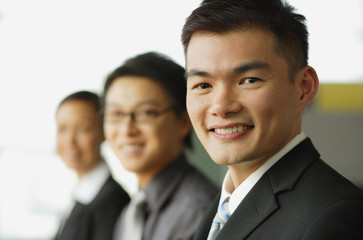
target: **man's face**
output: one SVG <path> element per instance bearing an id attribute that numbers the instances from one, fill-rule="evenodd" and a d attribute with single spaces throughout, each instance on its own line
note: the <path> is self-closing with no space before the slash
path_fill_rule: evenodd
<path id="1" fill-rule="evenodd" d="M 122 164 L 127 170 L 135 172 L 139 178 L 147 179 L 149 180 L 181 153 L 183 146 L 183 139 L 190 129 L 189 119 L 185 118 L 179 118 L 171 108 L 172 103 L 167 95 L 161 86 L 152 80 L 141 77 L 125 76 L 115 79 L 106 94 L 104 130 L 106 139 Z M 139 113 L 142 118 L 147 120 L 141 121 L 133 121 L 129 115 L 124 115 L 130 112 Z M 155 118 L 149 117 L 150 113 L 163 112 Z"/>
<path id="2" fill-rule="evenodd" d="M 188 47 L 186 56 L 187 76 L 187 109 L 197 135 L 211 157 L 217 164 L 226 165 L 233 165 L 244 162 L 249 162 L 251 168 L 257 168 L 283 147 L 289 141 L 301 131 L 301 108 L 299 104 L 299 85 L 290 81 L 287 62 L 274 51 L 274 36 L 261 30 L 252 29 L 235 31 L 220 35 L 221 34 L 194 33 Z"/>

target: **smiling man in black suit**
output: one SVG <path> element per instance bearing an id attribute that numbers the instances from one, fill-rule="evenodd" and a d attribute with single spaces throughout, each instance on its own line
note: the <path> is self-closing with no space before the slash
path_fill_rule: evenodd
<path id="1" fill-rule="evenodd" d="M 308 33 L 305 23 L 305 17 L 295 12 L 294 8 L 286 2 L 266 0 L 205 0 L 187 19 L 183 29 L 182 38 L 186 57 L 187 95 L 187 109 L 196 133 L 214 162 L 221 165 L 227 165 L 229 169 L 225 177 L 221 193 L 203 222 L 195 239 L 290 239 L 363 239 L 363 196 L 360 190 L 321 160 L 318 152 L 302 130 L 302 112 L 311 102 L 317 93 L 319 82 L 316 72 L 308 63 Z"/>

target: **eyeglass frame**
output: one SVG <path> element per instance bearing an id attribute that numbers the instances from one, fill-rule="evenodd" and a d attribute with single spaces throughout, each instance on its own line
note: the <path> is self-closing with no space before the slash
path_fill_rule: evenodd
<path id="1" fill-rule="evenodd" d="M 154 115 L 149 119 L 151 120 L 137 120 L 137 110 L 121 113 L 121 117 L 117 117 L 119 118 L 117 120 L 109 121 L 113 123 L 118 123 L 122 121 L 125 117 L 129 115 L 133 123 L 147 123 L 151 122 L 159 117 L 159 116 L 172 110 L 174 110 L 177 108 L 173 105 L 171 105 L 160 111 L 154 111 L 144 110 L 139 112 L 141 113 L 152 112 Z M 103 118 L 105 122 L 107 122 L 106 115 L 106 111 L 102 111 Z"/>

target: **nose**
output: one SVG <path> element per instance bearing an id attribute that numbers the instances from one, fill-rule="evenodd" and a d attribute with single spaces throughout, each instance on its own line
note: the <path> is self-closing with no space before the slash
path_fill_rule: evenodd
<path id="1" fill-rule="evenodd" d="M 211 104 L 210 111 L 211 114 L 217 116 L 224 118 L 239 112 L 242 110 L 242 105 L 240 101 L 238 93 L 238 89 L 234 89 L 231 87 L 219 87 L 214 90 L 214 92 Z"/>
<path id="2" fill-rule="evenodd" d="M 57 135 L 57 138 L 60 143 L 65 144 L 68 146 L 75 146 L 77 141 L 76 132 L 74 131 L 66 131 Z"/>
<path id="3" fill-rule="evenodd" d="M 119 127 L 119 133 L 125 136 L 131 136 L 136 134 L 138 130 L 134 120 L 134 116 L 131 114 L 127 114 L 129 115 L 125 115 L 123 119 L 118 123 Z"/>

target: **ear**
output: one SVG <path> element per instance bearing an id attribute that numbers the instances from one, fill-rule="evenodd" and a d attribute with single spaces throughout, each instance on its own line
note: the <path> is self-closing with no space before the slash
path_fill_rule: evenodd
<path id="1" fill-rule="evenodd" d="M 297 74 L 297 78 L 295 79 L 295 83 L 297 88 L 298 100 L 300 108 L 298 109 L 302 111 L 305 108 L 311 103 L 317 92 L 318 91 L 319 81 L 316 71 L 311 66 L 307 66 L 300 70 L 301 71 Z"/>

